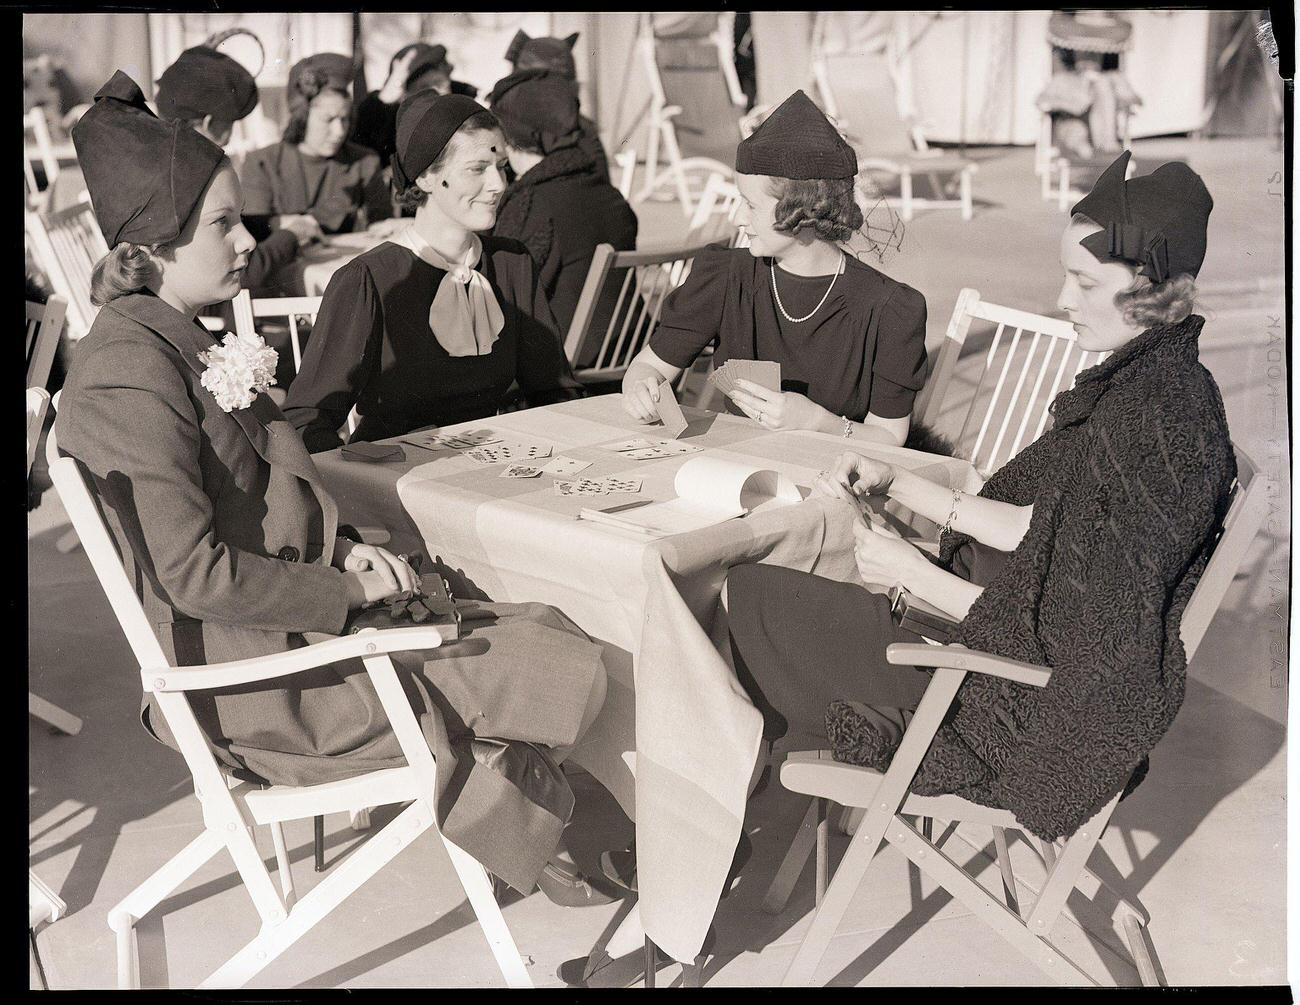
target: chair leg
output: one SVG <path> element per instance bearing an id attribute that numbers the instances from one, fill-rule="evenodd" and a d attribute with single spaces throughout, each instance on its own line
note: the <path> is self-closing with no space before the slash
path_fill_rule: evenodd
<path id="1" fill-rule="evenodd" d="M 779 914 L 785 909 L 794 886 L 815 846 L 817 821 L 817 800 L 811 800 L 804 817 L 762 903 L 763 910 L 771 915 Z"/>
<path id="2" fill-rule="evenodd" d="M 1051 842 L 1045 841 L 1040 839 L 1040 844 L 1047 872 L 1050 874 L 1055 865 L 1056 857 L 1056 846 Z"/>
<path id="3" fill-rule="evenodd" d="M 815 901 L 818 906 L 822 903 L 827 888 L 829 863 L 828 841 L 829 833 L 829 800 L 819 797 L 816 801 L 817 824 L 816 837 L 816 876 Z"/>
<path id="4" fill-rule="evenodd" d="M 657 953 L 655 944 L 647 935 L 644 945 L 644 988 L 655 988 Z"/>
<path id="5" fill-rule="evenodd" d="M 68 712 L 45 699 L 29 691 L 29 714 L 45 722 L 53 728 L 66 735 L 75 735 L 79 733 L 83 724 L 80 718 Z"/>
<path id="6" fill-rule="evenodd" d="M 119 990 L 140 990 L 138 942 L 133 919 L 130 923 L 116 930 L 117 965 L 118 985 Z"/>
<path id="7" fill-rule="evenodd" d="M 325 871 L 324 850 L 324 816 L 316 816 L 313 820 L 314 870 L 318 873 Z"/>
<path id="8" fill-rule="evenodd" d="M 997 858 L 1004 889 L 1006 905 L 1010 910 L 1019 914 L 1017 889 L 1004 828 L 998 827 L 992 827 Z"/>
<path id="9" fill-rule="evenodd" d="M 1144 987 L 1158 987 L 1163 986 L 1147 941 L 1145 929 L 1140 918 L 1133 914 L 1126 914 L 1123 920 L 1128 945 Z"/>
<path id="10" fill-rule="evenodd" d="M 286 907 L 292 908 L 296 896 L 294 886 L 290 862 L 281 821 L 275 821 L 270 826 L 273 844 L 275 852 L 281 889 L 284 896 Z"/>
<path id="11" fill-rule="evenodd" d="M 962 221 L 970 221 L 973 217 L 973 201 L 972 196 L 971 173 L 969 169 L 963 169 L 960 174 L 960 195 L 962 206 Z"/>
<path id="12" fill-rule="evenodd" d="M 913 217 L 913 193 L 911 170 L 905 166 L 900 175 L 900 189 L 902 205 L 901 212 L 901 217 L 904 222 L 910 222 Z"/>
<path id="13" fill-rule="evenodd" d="M 487 872 L 478 861 L 443 836 L 442 840 L 499 967 L 509 987 L 532 988 L 532 982 L 499 907 L 492 893 L 492 885 Z"/>

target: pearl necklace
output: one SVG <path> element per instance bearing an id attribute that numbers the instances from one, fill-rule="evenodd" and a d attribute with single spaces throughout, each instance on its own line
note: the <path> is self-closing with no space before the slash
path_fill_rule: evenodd
<path id="1" fill-rule="evenodd" d="M 780 298 L 775 275 L 775 260 L 770 267 L 771 285 L 774 298 L 780 312 L 789 323 L 800 323 L 808 321 L 820 310 L 828 298 L 839 276 L 843 270 L 844 262 L 842 254 L 832 281 L 826 292 L 811 312 L 803 317 L 797 318 L 791 316 L 784 307 Z"/>

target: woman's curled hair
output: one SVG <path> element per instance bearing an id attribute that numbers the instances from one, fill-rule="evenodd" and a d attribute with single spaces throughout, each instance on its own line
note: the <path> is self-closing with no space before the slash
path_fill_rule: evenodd
<path id="1" fill-rule="evenodd" d="M 151 258 L 151 249 L 145 246 L 124 242 L 118 244 L 96 263 L 92 272 L 90 295 L 91 302 L 97 306 L 102 306 L 119 297 L 143 291 L 155 271 Z"/>
<path id="2" fill-rule="evenodd" d="M 813 179 L 809 180 L 774 178 L 769 192 L 778 200 L 774 210 L 774 229 L 780 232 L 795 234 L 806 228 L 811 228 L 818 239 L 835 243 L 844 243 L 863 226 L 865 216 L 855 201 L 854 179 Z"/>
<path id="3" fill-rule="evenodd" d="M 439 171 L 446 162 L 451 152 L 452 146 L 458 136 L 471 133 L 502 129 L 501 124 L 493 113 L 485 109 L 475 113 L 465 120 L 426 170 Z M 428 194 L 416 184 L 413 177 L 404 189 L 399 187 L 394 172 L 393 191 L 395 203 L 404 212 L 413 213 L 427 201 Z"/>
<path id="4" fill-rule="evenodd" d="M 347 90 L 330 84 L 328 77 L 316 69 L 308 68 L 302 72 L 287 95 L 289 112 L 289 118 L 282 135 L 283 142 L 290 144 L 300 143 L 306 135 L 306 124 L 312 100 L 323 91 L 332 90 L 346 98 L 349 98 Z"/>
<path id="5" fill-rule="evenodd" d="M 1116 307 L 1120 309 L 1125 323 L 1143 330 L 1160 325 L 1176 324 L 1187 318 L 1193 312 L 1197 292 L 1194 279 L 1190 274 L 1183 273 L 1160 283 L 1145 282 L 1145 277 L 1137 277 L 1135 286 L 1115 296 Z"/>

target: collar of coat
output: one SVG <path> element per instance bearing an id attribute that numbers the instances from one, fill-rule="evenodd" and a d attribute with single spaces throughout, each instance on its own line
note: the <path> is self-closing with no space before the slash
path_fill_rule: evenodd
<path id="1" fill-rule="evenodd" d="M 554 238 L 554 228 L 550 220 L 528 225 L 534 191 L 540 185 L 562 178 L 588 174 L 594 177 L 598 175 L 595 162 L 590 154 L 576 147 L 569 147 L 549 154 L 521 176 L 506 190 L 501 201 L 494 233 L 522 241 L 539 267 L 549 258 Z"/>

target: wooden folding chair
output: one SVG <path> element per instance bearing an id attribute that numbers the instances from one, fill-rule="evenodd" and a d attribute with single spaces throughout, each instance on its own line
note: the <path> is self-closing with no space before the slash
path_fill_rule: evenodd
<path id="1" fill-rule="evenodd" d="M 832 880 L 826 885 L 828 866 L 824 823 L 816 840 L 818 897 L 815 917 L 783 980 L 788 987 L 808 984 L 881 843 L 891 842 L 916 866 L 1043 969 L 1048 976 L 1064 985 L 1098 983 L 1050 941 L 1053 925 L 1063 913 L 1087 933 L 1096 937 L 1066 904 L 1085 874 L 1114 896 L 1128 945 L 1142 984 L 1159 984 L 1159 974 L 1144 930 L 1150 919 L 1142 907 L 1112 888 L 1086 866 L 1119 800 L 1119 792 L 1069 838 L 1041 844 L 1044 875 L 1039 886 L 1017 879 L 1012 870 L 1006 832 L 1023 830 L 1011 812 L 977 804 L 954 795 L 918 796 L 909 791 L 915 773 L 968 673 L 982 673 L 1032 686 L 1046 686 L 1052 670 L 953 645 L 893 644 L 886 651 L 893 665 L 934 668 L 935 673 L 886 773 L 833 761 L 829 750 L 792 753 L 782 765 L 781 780 L 785 788 L 815 797 L 822 808 L 829 800 L 866 811 Z M 1210 560 L 1188 604 L 1179 629 L 1190 664 L 1261 523 L 1267 506 L 1266 483 L 1251 460 L 1237 449 L 1238 474 L 1229 509 Z M 992 827 L 1004 903 L 958 865 L 930 835 L 930 819 Z M 801 870 L 815 841 L 806 836 L 798 841 L 777 873 L 793 880 Z M 921 817 L 926 823 L 920 830 L 905 817 Z M 1033 895 L 1032 903 L 1019 897 L 1020 886 Z M 1116 950 L 1113 929 L 1106 944 Z"/>
<path id="2" fill-rule="evenodd" d="M 1083 198 L 1087 193 L 1072 182 L 1072 174 L 1077 175 L 1076 167 L 1054 142 L 1053 132 L 1054 122 L 1052 112 L 1041 111 L 1040 128 L 1035 147 L 1035 173 L 1039 177 L 1041 197 L 1045 201 L 1056 200 L 1059 211 L 1066 212 L 1070 204 Z M 1120 107 L 1117 111 L 1118 137 L 1122 151 L 1131 149 L 1131 112 Z M 1137 163 L 1131 159 L 1126 172 L 1126 178 L 1131 178 L 1136 173 Z M 1108 157 L 1112 160 L 1119 154 L 1102 155 L 1102 159 Z"/>
<path id="3" fill-rule="evenodd" d="M 880 56 L 857 53 L 831 53 L 827 51 L 828 14 L 820 11 L 815 17 L 812 48 L 813 85 L 827 114 L 838 121 L 859 153 L 859 169 L 863 175 L 882 174 L 899 178 L 900 217 L 909 222 L 917 209 L 960 209 L 964 221 L 973 218 L 972 177 L 979 165 L 965 158 L 929 148 L 918 124 L 905 120 L 899 109 L 892 54 Z M 927 177 L 937 196 L 946 190 L 939 180 L 941 175 L 956 176 L 957 198 L 915 198 L 913 180 L 919 174 Z"/>
<path id="4" fill-rule="evenodd" d="M 37 106 L 24 114 L 24 176 L 30 204 L 35 208 L 43 208 L 60 170 L 58 159 L 54 152 L 44 108 Z M 33 159 L 40 162 L 45 178 L 45 186 L 40 188 L 33 167 Z M 29 132 L 31 136 L 31 146 L 27 142 L 26 137 Z"/>
<path id="5" fill-rule="evenodd" d="M 68 303 L 64 296 L 55 293 L 44 305 L 34 301 L 25 301 L 27 372 L 27 388 L 44 388 L 48 380 L 64 325 Z"/>
<path id="6" fill-rule="evenodd" d="M 618 179 L 616 187 L 625 200 L 630 199 L 636 165 L 636 152 L 634 148 L 629 147 L 614 155 L 614 159 L 619 169 Z"/>
<path id="7" fill-rule="evenodd" d="M 59 456 L 53 431 L 47 447 L 51 477 L 137 659 L 144 690 L 154 696 L 190 770 L 202 808 L 203 830 L 196 838 L 108 913 L 109 926 L 116 932 L 119 988 L 137 988 L 140 981 L 135 925 L 223 848 L 228 851 L 263 923 L 256 937 L 200 985 L 200 989 L 243 986 L 429 828 L 440 835 L 501 972 L 511 987 L 529 987 L 532 983 L 492 892 L 491 879 L 482 865 L 439 833 L 435 818 L 435 762 L 387 654 L 436 648 L 442 641 L 436 629 L 418 627 L 363 632 L 264 657 L 214 665 L 176 667 L 169 665 L 133 589 L 82 466 L 75 458 Z M 189 703 L 188 694 L 276 679 L 351 658 L 362 659 L 408 764 L 316 786 L 259 786 L 237 779 L 217 763 Z M 303 897 L 296 897 L 282 822 L 394 803 L 410 804 Z M 268 825 L 275 851 L 279 888 L 274 884 L 255 842 L 254 826 Z"/>
<path id="8" fill-rule="evenodd" d="M 87 333 L 99 309 L 90 300 L 91 277 L 95 264 L 109 252 L 91 207 L 88 203 L 79 203 L 43 218 L 40 214 L 29 212 L 25 214 L 25 230 L 37 260 L 46 273 L 55 291 L 67 299 L 67 324 L 70 338 L 78 340 Z"/>
<path id="9" fill-rule="evenodd" d="M 740 207 L 740 195 L 737 186 L 721 173 L 715 172 L 709 176 L 690 220 L 686 243 L 689 247 L 718 242 L 723 242 L 732 247 L 742 246 L 743 236 L 735 222 Z"/>
<path id="10" fill-rule="evenodd" d="M 687 279 L 694 258 L 704 246 L 669 249 L 657 252 L 617 251 L 608 243 L 598 244 L 565 341 L 565 352 L 577 379 L 588 385 L 619 381 L 658 323 L 665 297 Z"/>
<path id="11" fill-rule="evenodd" d="M 921 422 L 935 429 L 946 411 L 966 409 L 957 442 L 959 449 L 985 478 L 1043 433 L 1049 418 L 1048 406 L 1060 391 L 1070 388 L 1081 371 L 1106 359 L 1110 353 L 1080 350 L 1071 323 L 983 301 L 977 289 L 961 289 L 930 378 L 918 398 L 915 411 Z M 984 322 L 994 330 L 980 375 L 973 387 L 964 378 L 961 387 L 951 387 L 955 367 L 974 321 Z"/>

